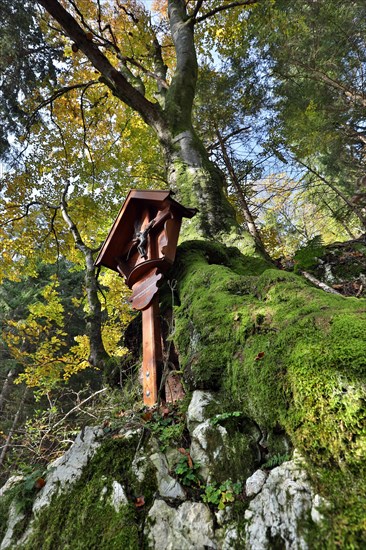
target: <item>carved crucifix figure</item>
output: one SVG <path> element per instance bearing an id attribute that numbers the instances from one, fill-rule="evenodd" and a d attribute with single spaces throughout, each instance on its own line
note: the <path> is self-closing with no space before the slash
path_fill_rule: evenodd
<path id="1" fill-rule="evenodd" d="M 146 406 L 154 406 L 158 401 L 162 375 L 163 364 L 158 289 L 164 274 L 174 261 L 180 226 L 183 217 L 191 218 L 196 213 L 196 209 L 185 208 L 173 199 L 171 191 L 143 191 L 131 190 L 95 262 L 96 266 L 102 265 L 118 272 L 132 291 L 131 304 L 134 309 L 142 311 L 143 341 L 143 399 Z"/>
<path id="2" fill-rule="evenodd" d="M 137 249 L 140 255 L 144 260 L 148 259 L 146 247 L 147 247 L 147 237 L 150 230 L 154 225 L 155 223 L 155 219 L 152 219 L 148 224 L 143 230 L 136 230 L 135 233 L 135 237 L 133 241 L 133 243 L 137 244 Z"/>

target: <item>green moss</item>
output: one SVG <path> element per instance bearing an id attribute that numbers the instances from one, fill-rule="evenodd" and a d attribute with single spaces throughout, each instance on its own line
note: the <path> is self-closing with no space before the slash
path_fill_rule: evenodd
<path id="1" fill-rule="evenodd" d="M 6 532 L 8 520 L 9 511 L 11 503 L 13 499 L 12 491 L 8 490 L 2 498 L 0 498 L 0 540 L 2 540 Z"/>
<path id="2" fill-rule="evenodd" d="M 122 549 L 134 550 L 142 548 L 142 532 L 146 511 L 151 505 L 156 486 L 152 472 L 148 472 L 143 488 L 132 472 L 131 467 L 138 443 L 140 437 L 133 437 L 129 439 L 107 439 L 102 445 L 84 470 L 80 479 L 70 487 L 69 491 L 63 491 L 61 495 L 53 498 L 51 505 L 42 511 L 35 521 L 33 534 L 22 548 L 28 550 L 38 548 L 49 550 L 57 548 L 80 550 L 97 548 L 101 550 Z M 111 503 L 112 482 L 115 480 L 124 487 L 129 503 L 121 506 L 117 512 Z M 142 495 L 145 499 L 145 506 L 142 511 L 135 507 L 134 502 L 135 498 Z"/>
<path id="3" fill-rule="evenodd" d="M 318 235 L 309 241 L 306 246 L 303 247 L 298 250 L 294 257 L 295 263 L 295 271 L 299 272 L 302 270 L 308 270 L 317 264 L 319 258 L 323 256 L 325 251 L 324 247 L 322 243 L 321 237 Z"/>
<path id="4" fill-rule="evenodd" d="M 248 262 L 245 257 L 232 259 L 228 252 L 214 250 L 201 241 L 193 246 L 187 245 L 179 259 L 179 270 L 176 275 L 181 306 L 176 308 L 176 332 L 174 336 L 186 382 L 191 388 L 220 390 L 228 395 L 235 410 L 239 409 L 261 426 L 262 432 L 267 434 L 270 456 L 284 450 L 283 440 L 275 452 L 276 430 L 285 430 L 292 442 L 307 458 L 309 467 L 319 480 L 328 475 L 320 491 L 334 503 L 334 510 L 325 514 L 329 522 L 339 521 L 338 536 L 345 544 L 354 539 L 352 533 L 362 533 L 366 537 L 365 515 L 348 512 L 347 505 L 360 500 L 366 509 L 366 314 L 365 301 L 328 294 L 311 286 L 301 276 L 274 269 L 268 269 L 265 263 Z M 348 487 L 342 496 L 342 507 L 338 503 L 339 480 L 351 476 L 358 490 Z"/>

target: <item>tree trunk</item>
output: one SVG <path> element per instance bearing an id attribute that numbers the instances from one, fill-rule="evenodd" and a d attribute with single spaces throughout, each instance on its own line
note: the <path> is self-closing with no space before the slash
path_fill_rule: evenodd
<path id="1" fill-rule="evenodd" d="M 89 309 L 90 310 L 87 316 L 87 332 L 90 343 L 90 355 L 88 360 L 91 365 L 97 367 L 104 367 L 106 359 L 110 358 L 105 349 L 102 338 L 102 314 L 101 305 L 98 294 L 98 288 L 96 276 L 96 270 L 94 266 L 94 260 L 92 252 L 89 250 L 85 256 L 86 261 L 85 284 L 87 294 Z"/>
<path id="2" fill-rule="evenodd" d="M 216 133 L 219 142 L 225 165 L 230 176 L 231 181 L 238 196 L 239 201 L 249 233 L 251 234 L 255 242 L 257 248 L 268 261 L 272 261 L 264 246 L 261 236 L 256 226 L 254 219 L 250 210 L 245 196 L 233 165 L 228 154 L 226 146 L 221 134 L 218 128 L 216 128 Z"/>
<path id="3" fill-rule="evenodd" d="M 85 244 L 81 237 L 79 230 L 73 221 L 68 211 L 66 197 L 69 185 L 67 184 L 62 195 L 60 207 L 62 215 L 73 237 L 76 246 L 84 255 L 86 267 L 85 272 L 85 286 L 89 310 L 87 317 L 87 334 L 89 339 L 90 349 L 90 354 L 88 360 L 91 365 L 95 367 L 104 368 L 105 363 L 109 356 L 104 346 L 102 336 L 102 316 L 101 305 L 98 294 L 98 288 L 96 276 L 96 269 L 94 265 L 93 250 Z"/>
<path id="4" fill-rule="evenodd" d="M 229 235 L 240 235 L 242 232 L 236 219 L 234 208 L 229 202 L 225 193 L 226 182 L 223 173 L 210 160 L 200 140 L 188 122 L 187 129 L 176 135 L 172 132 L 172 136 L 168 145 L 163 144 L 167 171 L 167 178 L 169 186 L 176 192 L 179 199 L 184 204 L 190 207 L 197 207 L 199 211 L 197 215 L 191 222 L 198 236 L 206 238 L 220 238 L 224 239 Z"/>
<path id="5" fill-rule="evenodd" d="M 160 140 L 166 163 L 168 184 L 177 194 L 179 199 L 188 206 L 197 207 L 199 211 L 197 215 L 190 223 L 189 235 L 207 238 L 215 238 L 229 244 L 241 242 L 243 248 L 248 247 L 253 249 L 253 243 L 239 226 L 234 209 L 227 198 L 225 177 L 219 168 L 211 161 L 205 148 L 192 126 L 192 110 L 196 89 L 198 68 L 194 40 L 194 19 L 188 17 L 185 0 L 168 0 L 168 11 L 171 33 L 176 53 L 176 67 L 173 79 L 166 95 L 164 115 L 166 122 L 166 135 Z"/>
<path id="6" fill-rule="evenodd" d="M 5 404 L 11 391 L 12 384 L 16 374 L 15 370 L 11 369 L 7 374 L 7 375 L 4 382 L 0 396 L 0 414 L 2 413 L 5 407 Z"/>
<path id="7" fill-rule="evenodd" d="M 13 435 L 19 423 L 29 389 L 30 388 L 26 387 L 23 394 L 17 411 L 14 417 L 12 425 L 10 431 L 9 431 L 0 455 L 0 470 L 2 469 L 6 456 L 10 446 Z"/>

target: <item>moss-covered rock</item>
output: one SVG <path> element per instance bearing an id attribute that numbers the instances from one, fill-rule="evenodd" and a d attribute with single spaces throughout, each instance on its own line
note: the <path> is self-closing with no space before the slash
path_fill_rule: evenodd
<path id="1" fill-rule="evenodd" d="M 269 457 L 276 453 L 267 442 L 276 440 L 275 433 L 284 430 L 308 461 L 309 467 L 323 494 L 335 504 L 327 519 L 332 524 L 333 542 L 339 539 L 348 544 L 357 544 L 366 534 L 365 515 L 350 509 L 351 502 L 360 501 L 366 508 L 366 423 L 366 307 L 365 300 L 332 295 L 313 287 L 298 275 L 271 268 L 264 262 L 243 257 L 218 246 L 197 243 L 184 243 L 174 275 L 177 279 L 180 304 L 176 309 L 175 344 L 178 350 L 186 384 L 191 388 L 226 392 L 229 410 L 239 409 L 259 425 L 264 435 L 263 446 Z M 344 479 L 352 480 L 352 484 L 342 483 Z M 337 495 L 342 486 L 342 496 Z"/>
<path id="2" fill-rule="evenodd" d="M 133 432 L 125 431 L 106 434 L 100 442 L 99 447 L 84 465 L 80 477 L 69 484 L 63 484 L 62 490 L 54 493 L 50 501 L 36 511 L 35 505 L 29 509 L 27 524 L 23 525 L 27 530 L 23 536 L 20 532 L 14 532 L 14 547 L 30 550 L 37 548 L 48 549 L 63 548 L 78 549 L 95 548 L 108 550 L 113 548 L 135 550 L 141 547 L 145 517 L 152 504 L 157 486 L 155 471 L 151 462 L 145 465 L 143 478 L 137 474 L 135 460 L 137 451 L 141 446 L 143 433 L 139 430 Z M 13 504 L 17 506 L 19 491 L 11 495 Z M 139 499 L 143 496 L 143 506 L 138 505 Z"/>

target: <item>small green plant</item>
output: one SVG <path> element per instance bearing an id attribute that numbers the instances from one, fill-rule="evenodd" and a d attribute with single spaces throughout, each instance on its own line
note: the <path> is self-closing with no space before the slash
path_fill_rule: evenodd
<path id="1" fill-rule="evenodd" d="M 186 451 L 175 467 L 175 473 L 178 477 L 181 483 L 186 486 L 191 487 L 200 487 L 202 479 L 198 472 L 200 468 L 200 464 L 193 462 L 190 456 L 189 451 Z"/>
<path id="2" fill-rule="evenodd" d="M 291 455 L 287 453 L 285 454 L 277 454 L 273 456 L 265 462 L 262 466 L 263 468 L 270 469 L 280 465 L 284 462 L 285 462 L 291 459 Z"/>
<path id="3" fill-rule="evenodd" d="M 317 235 L 312 239 L 304 246 L 299 249 L 296 253 L 294 257 L 295 263 L 295 272 L 299 272 L 303 270 L 310 270 L 318 265 L 318 258 L 322 257 L 325 251 L 323 243 L 320 235 Z"/>
<path id="4" fill-rule="evenodd" d="M 217 483 L 213 483 L 206 486 L 205 491 L 202 497 L 202 501 L 217 506 L 219 510 L 223 510 L 229 502 L 234 502 L 236 496 L 242 492 L 242 483 L 240 482 L 233 483 L 231 480 L 226 480 L 225 482 L 219 485 Z"/>
<path id="5" fill-rule="evenodd" d="M 237 418 L 242 416 L 242 412 L 240 411 L 234 411 L 232 412 L 227 412 L 219 414 L 212 418 L 210 420 L 211 425 L 215 426 L 221 422 L 234 418 Z"/>
<path id="6" fill-rule="evenodd" d="M 179 444 L 182 438 L 185 425 L 181 418 L 175 415 L 174 409 L 173 411 L 169 411 L 164 415 L 162 415 L 158 412 L 154 412 L 151 418 L 146 422 L 149 428 L 159 441 L 159 446 L 162 451 L 165 451 L 168 446 Z"/>

